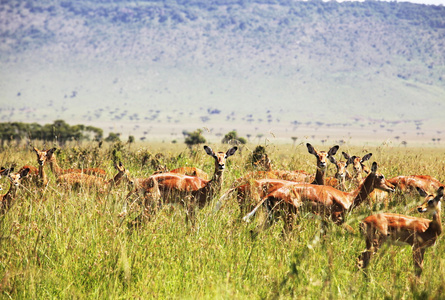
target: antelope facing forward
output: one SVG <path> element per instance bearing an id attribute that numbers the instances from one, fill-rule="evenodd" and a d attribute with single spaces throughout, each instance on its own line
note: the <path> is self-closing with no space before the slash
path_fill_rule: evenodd
<path id="1" fill-rule="evenodd" d="M 13 203 L 14 197 L 15 199 L 17 189 L 19 186 L 22 179 L 26 177 L 30 169 L 26 168 L 19 171 L 21 172 L 15 173 L 11 173 L 13 172 L 13 168 L 10 169 L 5 169 L 7 170 L 3 172 L 3 175 L 7 175 L 10 181 L 10 187 L 7 193 L 3 195 L 0 195 L 0 215 L 3 215 L 9 210 Z"/>
<path id="2" fill-rule="evenodd" d="M 368 267 L 372 255 L 376 253 L 382 244 L 387 241 L 397 242 L 410 245 L 412 246 L 414 264 L 416 277 L 420 277 L 423 269 L 424 254 L 426 249 L 435 244 L 438 237 L 442 232 L 441 215 L 441 203 L 444 193 L 444 187 L 440 187 L 437 191 L 436 195 L 429 195 L 421 189 L 418 190 L 421 196 L 425 197 L 425 202 L 417 208 L 418 212 L 423 213 L 428 212 L 432 213 L 432 220 L 390 213 L 383 213 L 369 216 L 362 221 L 360 225 L 360 229 L 366 238 L 366 248 L 361 254 L 358 259 L 358 264 L 359 268 L 364 269 Z"/>
<path id="3" fill-rule="evenodd" d="M 227 152 L 214 152 L 209 146 L 204 146 L 204 149 L 209 156 L 213 157 L 215 164 L 215 170 L 211 180 L 207 180 L 194 176 L 190 176 L 182 174 L 166 173 L 156 174 L 136 182 L 134 189 L 127 197 L 134 193 L 141 193 L 145 195 L 149 192 L 155 199 L 155 203 L 162 199 L 163 203 L 180 203 L 186 208 L 187 216 L 192 215 L 196 206 L 202 208 L 221 188 L 223 180 L 223 172 L 225 169 L 225 165 L 227 158 L 235 154 L 237 147 L 230 148 Z M 145 202 L 146 209 L 149 203 Z"/>

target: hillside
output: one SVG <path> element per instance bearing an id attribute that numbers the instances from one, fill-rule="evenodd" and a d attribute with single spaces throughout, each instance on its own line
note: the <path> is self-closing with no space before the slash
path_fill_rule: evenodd
<path id="1" fill-rule="evenodd" d="M 445 7 L 406 3 L 369 1 L 364 2 L 278 1 L 63 1 L 3 1 L 0 7 L 0 56 L 1 68 L 0 81 L 1 121 L 19 120 L 49 122 L 57 118 L 104 125 L 106 130 L 120 131 L 124 134 L 148 135 L 165 130 L 164 135 L 180 135 L 182 128 L 207 126 L 212 132 L 222 132 L 228 128 L 262 135 L 269 130 L 295 135 L 316 130 L 326 132 L 338 130 L 343 135 L 362 129 L 373 135 L 393 137 L 401 135 L 440 137 L 440 129 L 443 124 L 441 113 L 445 98 Z"/>

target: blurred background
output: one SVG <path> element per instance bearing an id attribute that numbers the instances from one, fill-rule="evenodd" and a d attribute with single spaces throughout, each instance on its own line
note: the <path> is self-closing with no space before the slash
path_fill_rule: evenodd
<path id="1" fill-rule="evenodd" d="M 361 143 L 365 141 L 391 141 L 397 144 L 418 143 L 438 145 L 444 137 L 445 71 L 445 9 L 443 1 L 401 2 L 369 1 L 359 2 L 266 0 L 166 1 L 86 0 L 77 1 L 44 0 L 40 1 L 1 1 L 0 8 L 0 123 L 17 122 L 51 124 L 57 120 L 102 128 L 105 136 L 114 133 L 125 139 L 131 135 L 137 140 L 183 141 L 186 133 L 200 128 L 209 141 L 218 141 L 229 131 L 234 130 L 251 141 L 269 140 L 291 143 L 297 138 L 307 137 L 322 141 L 331 140 Z"/>

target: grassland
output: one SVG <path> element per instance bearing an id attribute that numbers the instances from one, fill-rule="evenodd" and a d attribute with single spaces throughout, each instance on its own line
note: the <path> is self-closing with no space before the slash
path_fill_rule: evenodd
<path id="1" fill-rule="evenodd" d="M 47 168 L 50 181 L 46 189 L 22 188 L 14 205 L 8 213 L 0 219 L 0 297 L 5 299 L 94 298 L 107 299 L 150 298 L 213 299 L 305 298 L 378 299 L 386 298 L 409 299 L 442 298 L 445 285 L 445 244 L 441 238 L 436 245 L 426 251 L 424 272 L 419 282 L 414 277 L 410 247 L 385 247 L 373 258 L 367 279 L 356 267 L 356 258 L 365 247 L 364 240 L 358 232 L 351 233 L 338 226 L 330 225 L 325 235 L 320 233 L 320 220 L 307 214 L 300 215 L 295 222 L 295 230 L 283 235 L 282 224 L 278 222 L 268 229 L 261 229 L 262 215 L 249 225 L 239 220 L 240 213 L 234 199 L 230 198 L 220 212 L 213 212 L 215 200 L 198 212 L 195 226 L 186 223 L 184 212 L 178 207 L 165 207 L 151 220 L 138 229 L 129 229 L 128 224 L 141 211 L 137 204 L 126 217 L 119 217 L 127 190 L 125 185 L 117 187 L 108 194 L 89 189 L 61 190 L 55 183 L 54 175 Z M 149 176 L 160 164 L 171 168 L 186 165 L 199 167 L 212 174 L 213 163 L 200 147 L 193 156 L 183 145 L 164 144 L 112 145 L 98 149 L 95 145 L 70 145 L 57 153 L 62 167 L 90 165 L 106 168 L 110 178 L 114 174 L 112 160 L 120 159 L 136 178 Z M 404 174 L 429 174 L 445 182 L 444 149 L 399 148 L 386 146 L 361 148 L 344 145 L 339 150 L 358 155 L 373 152 L 371 161 L 378 161 L 380 171 L 388 177 Z M 303 145 L 271 145 L 266 148 L 276 168 L 305 170 L 315 173 L 315 163 Z M 382 203 L 362 205 L 347 216 L 347 223 L 355 229 L 363 217 L 380 210 L 415 215 L 413 209 L 421 199 L 415 196 L 392 195 L 386 209 Z M 34 154 L 25 146 L 4 148 L 0 155 L 0 166 L 29 164 L 36 165 Z M 229 158 L 223 190 L 229 188 L 234 179 L 247 173 L 248 147 Z M 228 145 L 211 145 L 213 149 L 225 151 Z M 9 185 L 3 177 L 1 184 L 5 190 Z M 329 175 L 335 172 L 330 165 Z"/>

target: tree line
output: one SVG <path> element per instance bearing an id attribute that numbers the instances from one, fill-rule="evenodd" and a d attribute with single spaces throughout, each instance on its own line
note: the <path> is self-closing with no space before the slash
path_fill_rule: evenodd
<path id="1" fill-rule="evenodd" d="M 8 122 L 0 123 L 0 132 L 1 146 L 3 147 L 6 142 L 16 141 L 19 144 L 23 139 L 46 141 L 55 141 L 62 145 L 69 141 L 86 141 L 93 140 L 100 141 L 103 137 L 103 130 L 100 128 L 80 124 L 78 125 L 69 125 L 63 120 L 57 120 L 50 124 L 43 125 L 36 123 Z"/>

